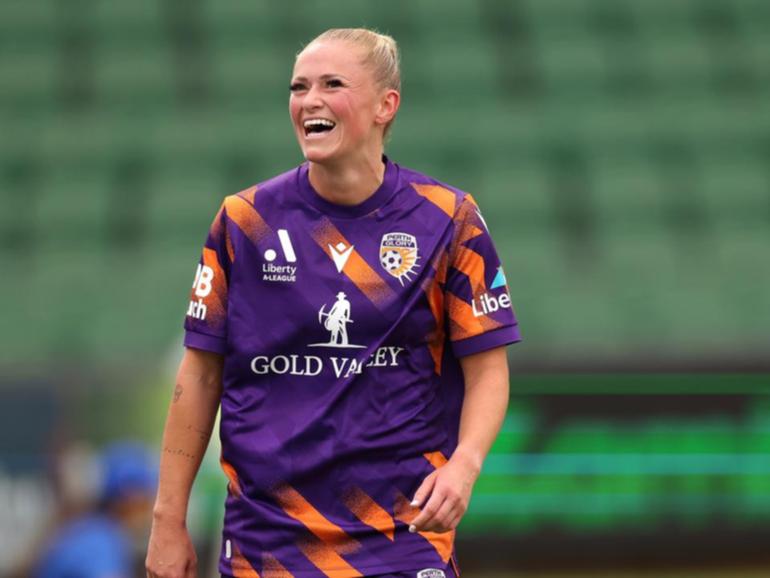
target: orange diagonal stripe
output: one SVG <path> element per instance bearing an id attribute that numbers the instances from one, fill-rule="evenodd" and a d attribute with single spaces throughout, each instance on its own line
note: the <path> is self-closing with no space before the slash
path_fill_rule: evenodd
<path id="1" fill-rule="evenodd" d="M 377 308 L 382 309 L 395 298 L 395 293 L 384 280 L 361 256 L 354 248 L 342 270 L 361 291 Z M 324 218 L 319 223 L 311 232 L 311 236 L 323 251 L 332 259 L 332 247 L 336 247 L 341 242 L 346 248 L 352 245 L 328 219 Z"/>
<path id="2" fill-rule="evenodd" d="M 471 224 L 466 224 L 466 225 L 461 232 L 458 238 L 458 243 L 462 244 L 482 234 L 483 230 L 476 226 Z"/>
<path id="3" fill-rule="evenodd" d="M 472 198 L 466 196 L 470 202 L 461 204 L 454 219 L 455 233 L 450 248 L 450 253 L 454 259 L 459 247 L 483 233 L 479 216 Z"/>
<path id="4" fill-rule="evenodd" d="M 233 494 L 239 497 L 242 495 L 242 491 L 240 485 L 237 472 L 236 472 L 235 468 L 222 457 L 220 457 L 220 464 L 229 481 L 229 488 Z"/>
<path id="5" fill-rule="evenodd" d="M 451 531 L 442 533 L 430 532 L 418 532 L 418 534 L 430 542 L 444 562 L 448 562 L 453 550 L 455 531 Z M 398 491 L 395 499 L 394 510 L 396 519 L 406 524 L 410 524 L 419 513 L 420 509 L 416 506 L 412 506 L 407 498 Z"/>
<path id="6" fill-rule="evenodd" d="M 424 288 L 431 311 L 433 315 L 436 327 L 435 331 L 429 335 L 427 340 L 430 352 L 434 362 L 434 367 L 436 374 L 441 375 L 441 364 L 445 334 L 444 329 L 444 313 L 443 308 L 444 298 L 444 294 L 437 280 L 434 277 Z"/>
<path id="7" fill-rule="evenodd" d="M 253 207 L 254 203 L 255 194 L 258 188 L 255 184 L 254 186 L 250 187 L 239 192 L 237 195 L 243 198 L 249 202 Z"/>
<path id="8" fill-rule="evenodd" d="M 473 314 L 472 305 L 448 292 L 445 294 L 451 327 L 450 334 L 453 340 L 462 339 L 478 335 L 488 330 L 495 329 L 501 327 L 500 323 L 485 315 L 477 317 Z"/>
<path id="9" fill-rule="evenodd" d="M 365 524 L 379 531 L 393 541 L 395 526 L 394 521 L 390 514 L 371 497 L 357 486 L 346 495 L 344 500 L 347 507 Z"/>
<path id="10" fill-rule="evenodd" d="M 445 295 L 446 299 L 450 322 L 460 327 L 461 336 L 471 336 L 479 334 L 483 332 L 483 328 L 478 318 L 473 315 L 472 306 L 461 299 L 456 297 L 451 293 L 447 292 Z"/>
<path id="11" fill-rule="evenodd" d="M 343 530 L 338 526 L 329 520 L 311 504 L 295 489 L 288 485 L 282 485 L 275 493 L 276 499 L 287 514 L 303 524 L 324 543 L 332 546 L 341 553 L 348 553 L 356 550 L 361 546 Z"/>
<path id="12" fill-rule="evenodd" d="M 235 578 L 260 578 L 260 576 L 248 560 L 244 557 L 236 544 L 231 541 L 233 550 L 232 557 L 230 561 L 231 567 Z"/>
<path id="13" fill-rule="evenodd" d="M 250 202 L 243 197 L 238 195 L 231 195 L 225 198 L 225 208 L 228 218 L 237 225 L 244 235 L 248 238 L 256 245 L 266 237 L 272 233 L 272 229 L 267 224 Z"/>
<path id="14" fill-rule="evenodd" d="M 460 246 L 454 260 L 453 267 L 467 276 L 474 296 L 479 295 L 486 291 L 485 271 L 485 263 L 483 257 L 473 250 Z"/>
<path id="15" fill-rule="evenodd" d="M 286 569 L 274 556 L 268 553 L 263 553 L 262 558 L 262 578 L 293 578 L 293 574 Z"/>
<path id="16" fill-rule="evenodd" d="M 363 576 L 362 574 L 348 563 L 329 546 L 322 543 L 316 540 L 308 540 L 297 544 L 298 548 L 302 551 L 305 556 L 329 578 L 357 578 Z"/>
<path id="17" fill-rule="evenodd" d="M 440 450 L 432 452 L 427 452 L 423 454 L 426 459 L 430 462 L 433 467 L 437 469 L 442 466 L 446 464 L 448 460 Z"/>
<path id="18" fill-rule="evenodd" d="M 437 206 L 451 218 L 454 214 L 456 197 L 455 193 L 443 187 L 434 185 L 418 184 L 412 183 L 413 188 L 421 195 Z"/>
<path id="19" fill-rule="evenodd" d="M 436 271 L 436 280 L 440 283 L 445 283 L 448 269 L 449 254 L 447 250 L 443 250 L 439 256 L 437 256 L 433 263 L 433 265 Z"/>

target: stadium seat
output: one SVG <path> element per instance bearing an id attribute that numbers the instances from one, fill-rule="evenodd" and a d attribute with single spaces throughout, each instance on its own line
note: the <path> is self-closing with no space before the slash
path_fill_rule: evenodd
<path id="1" fill-rule="evenodd" d="M 191 5 L 140 0 L 126 4 L 98 3 L 82 18 L 52 0 L 10 0 L 0 5 L 0 105 L 5 138 L 0 140 L 4 204 L 32 208 L 20 223 L 7 210 L 0 220 L 4 239 L 19 238 L 3 255 L 42 264 L 28 291 L 14 285 L 22 310 L 32 310 L 55 280 L 56 263 L 71 263 L 70 291 L 77 277 L 97 277 L 117 263 L 181 288 L 189 283 L 188 261 L 198 250 L 221 197 L 297 165 L 302 160 L 287 115 L 288 85 L 295 52 L 314 35 L 331 25 L 371 26 L 394 34 L 402 47 L 404 100 L 387 151 L 394 160 L 475 194 L 509 273 L 513 298 L 534 351 L 571 350 L 576 335 L 585 350 L 718 347 L 712 326 L 747 348 L 767 333 L 759 320 L 767 318 L 766 219 L 770 117 L 762 108 L 770 93 L 770 73 L 766 61 L 770 7 L 755 0 L 615 2 L 611 0 L 528 0 L 522 3 L 469 2 L 367 3 L 346 0 L 333 12 L 320 0 L 302 4 L 207 0 Z M 50 318 L 52 338 L 32 331 L 13 345 L 21 360 L 42 349 L 99 347 L 112 323 L 127 323 L 124 346 L 143 350 L 145 335 L 121 312 L 105 314 L 78 308 Z M 137 296 L 157 316 L 145 322 L 170 337 L 172 296 Z M 100 330 L 62 345 L 57 342 L 74 317 Z M 145 290 L 117 272 L 111 286 L 122 303 L 130 303 L 132 292 Z M 134 187 L 137 199 L 125 212 L 115 210 Z M 179 255 L 185 266 L 168 266 Z"/>

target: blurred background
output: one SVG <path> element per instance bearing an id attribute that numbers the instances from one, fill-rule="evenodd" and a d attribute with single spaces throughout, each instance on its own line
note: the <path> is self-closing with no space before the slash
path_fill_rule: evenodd
<path id="1" fill-rule="evenodd" d="M 0 357 L 0 576 L 25 576 L 55 527 L 96 506 L 104 487 L 98 464 L 107 442 L 138 439 L 156 451 L 178 361 L 187 297 L 206 232 L 222 198 L 302 162 L 287 113 L 289 80 L 295 52 L 325 28 L 364 25 L 394 35 L 402 49 L 403 102 L 387 152 L 393 160 L 474 193 L 503 259 L 524 342 L 509 348 L 512 397 L 507 421 L 487 463 L 459 532 L 458 553 L 464 577 L 737 577 L 770 576 L 770 3 L 763 0 L 392 0 L 388 2 L 241 0 L 4 0 L 0 5 L 0 232 L 2 346 Z M 196 485 L 190 520 L 205 576 L 214 576 L 211 552 L 217 552 L 226 479 L 218 468 L 218 441 L 213 442 Z"/>

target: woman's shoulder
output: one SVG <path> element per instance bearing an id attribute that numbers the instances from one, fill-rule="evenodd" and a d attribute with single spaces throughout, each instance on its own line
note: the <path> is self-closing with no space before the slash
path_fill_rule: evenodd
<path id="1" fill-rule="evenodd" d="M 420 171 L 399 165 L 402 183 L 406 184 L 416 191 L 417 193 L 443 208 L 451 217 L 466 201 L 475 206 L 476 204 L 471 193 Z"/>
<path id="2" fill-rule="evenodd" d="M 278 200 L 284 193 L 288 189 L 296 187 L 298 172 L 302 166 L 296 166 L 291 169 L 253 184 L 242 190 L 228 194 L 224 198 L 223 203 L 226 208 L 236 206 L 240 203 L 247 202 L 253 206 L 257 204 L 257 199 L 261 200 Z"/>

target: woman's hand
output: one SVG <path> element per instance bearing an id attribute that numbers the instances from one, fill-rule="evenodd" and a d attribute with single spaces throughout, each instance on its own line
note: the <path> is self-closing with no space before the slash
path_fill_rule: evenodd
<path id="1" fill-rule="evenodd" d="M 187 529 L 182 521 L 173 523 L 155 518 L 150 537 L 145 565 L 147 572 L 147 578 L 197 578 L 197 557 Z"/>
<path id="2" fill-rule="evenodd" d="M 479 474 L 480 468 L 471 458 L 460 451 L 456 451 L 447 463 L 437 469 L 426 477 L 418 489 L 411 504 L 421 508 L 421 512 L 414 518 L 409 528 L 410 532 L 424 531 L 439 532 L 447 532 L 455 529 L 459 524 L 468 506 L 473 486 Z"/>

